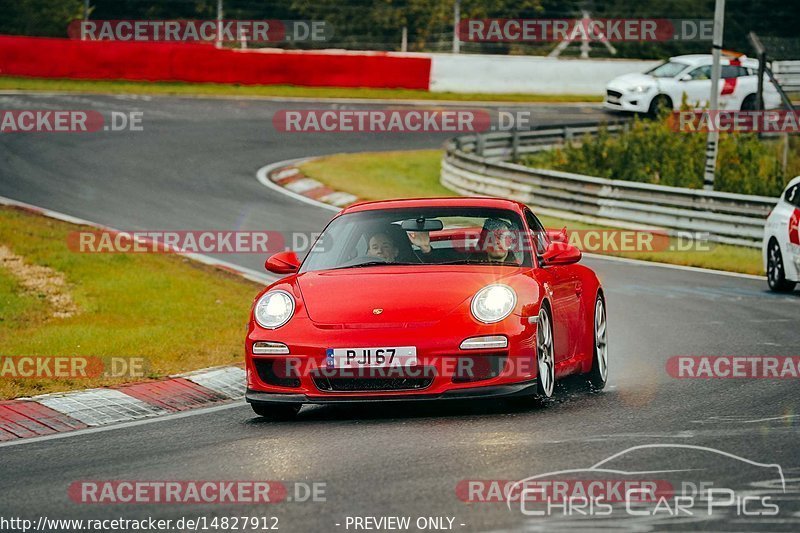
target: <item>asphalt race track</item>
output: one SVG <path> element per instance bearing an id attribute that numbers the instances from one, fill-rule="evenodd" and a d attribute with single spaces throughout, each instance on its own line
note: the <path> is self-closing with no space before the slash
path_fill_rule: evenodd
<path id="1" fill-rule="evenodd" d="M 347 516 L 454 517 L 453 528 L 460 531 L 565 529 L 573 527 L 638 530 L 689 529 L 739 531 L 800 529 L 800 392 L 797 379 L 675 379 L 665 371 L 667 358 L 678 355 L 800 355 L 800 293 L 772 295 L 763 280 L 589 258 L 584 261 L 599 272 L 607 294 L 610 335 L 610 384 L 603 393 L 589 393 L 571 383 L 548 405 L 490 402 L 344 407 L 306 407 L 294 422 L 268 422 L 258 419 L 245 404 L 103 431 L 0 448 L 0 516 L 82 518 L 276 515 L 282 531 L 346 531 Z M 144 132 L 0 135 L 0 195 L 123 229 L 229 229 L 317 231 L 329 220 L 330 213 L 288 198 L 261 185 L 254 177 L 259 167 L 277 161 L 325 153 L 438 147 L 447 134 L 278 134 L 270 121 L 276 110 L 353 104 L 313 104 L 252 100 L 0 94 L 0 108 L 144 110 Z M 741 516 L 735 508 L 689 517 L 606 517 L 590 524 L 578 516 L 562 516 L 544 521 L 498 503 L 464 503 L 455 492 L 461 480 L 517 480 L 545 472 L 588 467 L 630 447 L 651 444 L 689 445 L 717 449 L 754 462 L 781 465 L 787 489 L 778 496 L 780 516 Z M 269 506 L 79 505 L 68 499 L 67 488 L 72 482 L 89 479 L 182 480 L 259 479 L 326 483 L 326 502 L 286 502 Z M 696 479 L 712 480 L 715 486 L 763 490 L 740 461 L 713 455 L 696 470 Z M 631 456 L 624 467 L 641 471 L 662 468 L 678 469 L 693 462 L 689 447 Z M 571 105 L 538 105 L 529 107 L 542 124 L 592 120 L 604 116 L 597 108 Z M 264 257 L 240 255 L 222 258 L 249 268 L 262 269 Z"/>

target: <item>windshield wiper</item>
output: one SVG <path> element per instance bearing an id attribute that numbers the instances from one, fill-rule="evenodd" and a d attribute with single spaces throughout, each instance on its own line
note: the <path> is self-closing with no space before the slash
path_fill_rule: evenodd
<path id="1" fill-rule="evenodd" d="M 423 263 L 407 262 L 397 262 L 375 261 L 370 261 L 353 265 L 339 266 L 328 270 L 335 270 L 344 269 L 365 267 L 383 265 L 383 266 L 414 265 L 419 265 Z"/>
<path id="2" fill-rule="evenodd" d="M 474 259 L 461 259 L 459 260 L 443 262 L 428 263 L 434 265 L 453 265 L 474 264 L 494 264 L 487 261 L 478 260 Z"/>

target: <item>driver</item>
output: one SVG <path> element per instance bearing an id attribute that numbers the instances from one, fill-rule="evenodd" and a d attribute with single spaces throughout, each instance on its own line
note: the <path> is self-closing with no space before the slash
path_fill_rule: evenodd
<path id="1" fill-rule="evenodd" d="M 376 231 L 370 235 L 368 239 L 366 255 L 370 257 L 382 259 L 388 262 L 407 262 L 420 263 L 433 262 L 440 256 L 432 249 L 428 232 L 406 232 L 396 225 L 390 225 Z M 416 245 L 420 248 L 417 252 L 412 249 L 411 244 Z"/>
<path id="2" fill-rule="evenodd" d="M 399 249 L 393 240 L 385 232 L 377 232 L 370 236 L 368 243 L 367 255 L 371 257 L 381 258 L 389 262 L 394 262 L 397 258 L 399 254 Z"/>

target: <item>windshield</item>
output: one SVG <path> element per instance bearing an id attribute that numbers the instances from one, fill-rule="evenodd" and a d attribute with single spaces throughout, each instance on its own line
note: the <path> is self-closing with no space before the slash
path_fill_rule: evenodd
<path id="1" fill-rule="evenodd" d="M 675 77 L 689 66 L 683 63 L 667 61 L 646 72 L 647 74 L 657 78 L 671 78 Z"/>
<path id="2" fill-rule="evenodd" d="M 519 266 L 531 266 L 530 241 L 519 216 L 515 212 L 502 209 L 429 207 L 357 212 L 343 215 L 333 220 L 325 230 L 304 261 L 300 272 L 347 268 L 417 265 L 424 264 L 440 265 L 449 264 Z"/>

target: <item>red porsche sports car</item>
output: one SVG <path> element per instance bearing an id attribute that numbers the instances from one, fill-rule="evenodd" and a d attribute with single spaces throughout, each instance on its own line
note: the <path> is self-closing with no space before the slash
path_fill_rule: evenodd
<path id="1" fill-rule="evenodd" d="M 505 199 L 461 197 L 381 201 L 357 204 L 341 211 L 329 224 L 302 263 L 293 252 L 281 252 L 267 259 L 266 269 L 287 276 L 266 288 L 254 301 L 246 340 L 247 400 L 258 415 L 284 418 L 294 416 L 303 404 L 401 400 L 425 400 L 527 395 L 552 396 L 556 379 L 572 374 L 583 373 L 594 388 L 603 388 L 607 380 L 608 360 L 605 296 L 596 274 L 580 263 L 581 251 L 567 243 L 566 232 L 547 232 L 526 205 Z"/>

